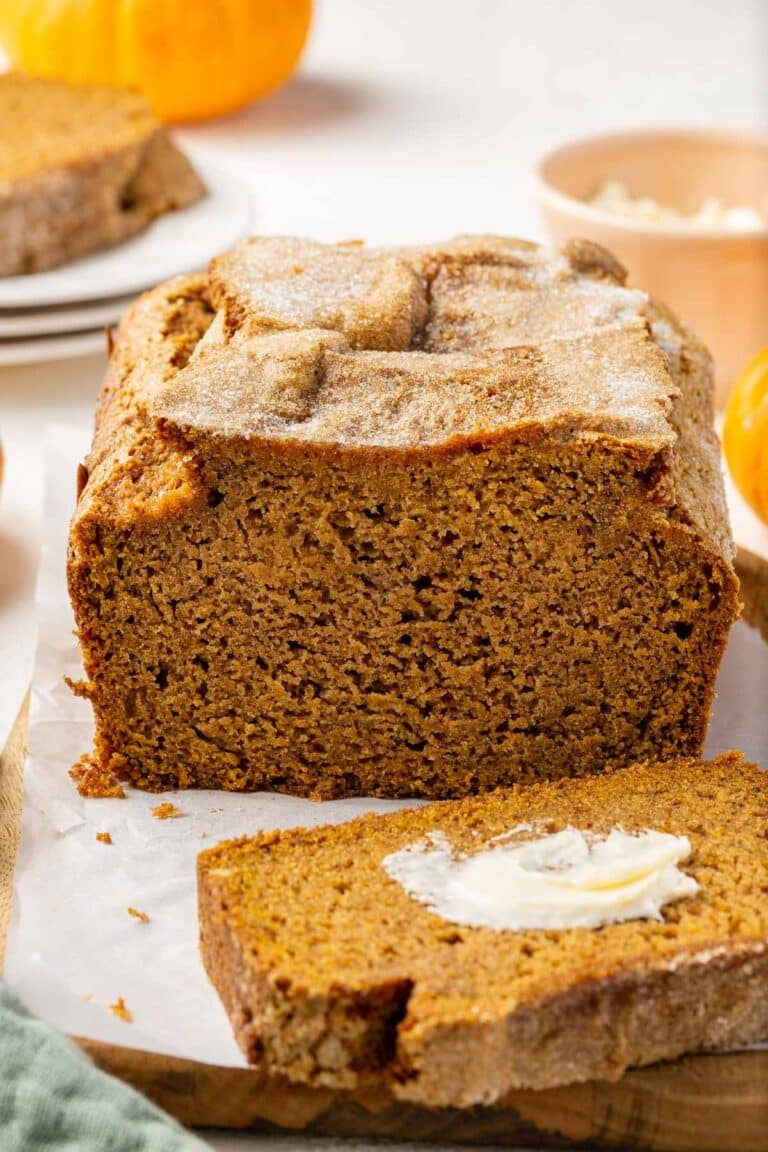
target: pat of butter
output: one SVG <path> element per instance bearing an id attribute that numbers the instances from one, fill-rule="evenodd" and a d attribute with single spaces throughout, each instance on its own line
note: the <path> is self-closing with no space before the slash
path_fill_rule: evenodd
<path id="1" fill-rule="evenodd" d="M 670 902 L 694 895 L 700 889 L 696 881 L 677 866 L 690 855 L 691 847 L 688 838 L 650 830 L 631 834 L 618 827 L 602 838 L 572 827 L 550 834 L 530 825 L 522 825 L 495 839 L 471 856 L 456 856 L 441 832 L 386 857 L 381 866 L 415 899 L 446 920 L 463 925 L 504 930 L 595 928 L 612 923 L 637 919 L 661 919 L 661 909 Z"/>

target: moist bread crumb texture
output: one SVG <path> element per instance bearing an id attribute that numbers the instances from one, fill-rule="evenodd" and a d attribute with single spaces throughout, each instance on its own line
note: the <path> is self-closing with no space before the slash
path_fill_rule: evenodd
<path id="1" fill-rule="evenodd" d="M 107 771 L 144 788 L 278 789 L 306 795 L 459 796 L 526 779 L 578 775 L 639 760 L 696 755 L 703 744 L 717 669 L 739 601 L 712 415 L 712 369 L 707 351 L 661 305 L 623 286 L 624 273 L 608 253 L 582 241 L 553 254 L 512 238 L 462 237 L 442 245 L 386 251 L 281 238 L 254 238 L 213 262 L 207 274 L 175 280 L 140 298 L 122 323 L 100 399 L 93 447 L 82 474 L 70 542 L 69 583 L 96 722 L 95 760 Z"/>
<path id="2" fill-rule="evenodd" d="M 266 1071 L 319 1086 L 353 1089 L 371 1078 L 387 1077 L 396 1095 L 432 1106 L 465 1106 L 494 1100 L 512 1088 L 544 1088 L 580 1080 L 617 1078 L 628 1068 L 691 1052 L 763 1041 L 768 1028 L 768 776 L 732 752 L 708 764 L 690 761 L 630 767 L 600 776 L 544 783 L 318 828 L 270 832 L 221 844 L 201 854 L 198 867 L 202 957 L 246 1056 Z M 503 931 L 454 925 L 411 898 L 381 865 L 389 854 L 440 831 L 459 854 L 474 854 L 494 838 L 527 821 L 556 832 L 568 826 L 605 835 L 616 825 L 632 833 L 650 829 L 690 838 L 692 853 L 682 866 L 700 885 L 698 894 L 665 906 L 662 921 L 638 920 L 595 929 Z"/>

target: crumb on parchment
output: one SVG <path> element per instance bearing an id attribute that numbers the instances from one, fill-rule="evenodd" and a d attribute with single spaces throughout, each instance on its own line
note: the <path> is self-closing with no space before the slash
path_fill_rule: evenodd
<path id="1" fill-rule="evenodd" d="M 97 832 L 95 835 L 98 842 L 108 845 L 110 845 L 113 843 L 111 835 L 107 830 L 102 832 Z"/>
<path id="2" fill-rule="evenodd" d="M 113 774 L 96 763 L 90 754 L 84 754 L 70 770 L 69 775 L 76 784 L 78 793 L 85 798 L 125 798 L 124 788 Z"/>
<path id="3" fill-rule="evenodd" d="M 119 996 L 115 1002 L 109 1005 L 110 1011 L 118 1018 L 129 1024 L 133 1020 L 133 1016 L 130 1010 L 126 1006 L 123 996 Z"/>
<path id="4" fill-rule="evenodd" d="M 176 818 L 183 815 L 183 810 L 173 803 L 167 801 L 151 808 L 151 815 L 155 818 L 161 820 Z"/>
<path id="5" fill-rule="evenodd" d="M 127 911 L 129 915 L 143 923 L 149 923 L 150 919 L 148 914 L 133 907 L 128 907 Z"/>
<path id="6" fill-rule="evenodd" d="M 63 678 L 66 684 L 75 696 L 85 699 L 91 699 L 91 685 L 87 680 L 83 679 L 76 680 L 66 674 Z"/>

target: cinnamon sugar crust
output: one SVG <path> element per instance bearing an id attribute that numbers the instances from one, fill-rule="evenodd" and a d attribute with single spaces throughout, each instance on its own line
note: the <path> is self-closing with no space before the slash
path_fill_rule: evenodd
<path id="1" fill-rule="evenodd" d="M 119 776 L 145 787 L 280 788 L 305 794 L 458 795 L 527 777 L 579 774 L 641 758 L 695 754 L 702 747 L 719 660 L 739 605 L 717 444 L 712 427 L 712 369 L 707 351 L 663 306 L 624 286 L 624 273 L 613 257 L 591 243 L 573 242 L 557 254 L 511 238 L 465 237 L 440 245 L 389 251 L 258 236 L 216 260 L 206 275 L 180 278 L 140 298 L 122 323 L 99 403 L 96 432 L 71 533 L 69 580 L 97 724 L 96 757 Z"/>
<path id="2" fill-rule="evenodd" d="M 254 238 L 211 265 L 211 299 L 219 314 L 198 345 L 189 363 L 160 389 L 153 402 L 154 413 L 191 433 L 202 430 L 229 437 L 260 438 L 356 448 L 417 449 L 451 446 L 539 426 L 559 427 L 576 435 L 601 432 L 645 445 L 670 446 L 675 436 L 666 417 L 677 390 L 670 377 L 666 359 L 649 336 L 644 296 L 620 286 L 611 260 L 599 266 L 602 277 L 581 273 L 567 257 L 552 260 L 539 250 L 488 237 L 480 249 L 448 246 L 436 270 L 431 250 L 392 254 L 278 238 Z"/>

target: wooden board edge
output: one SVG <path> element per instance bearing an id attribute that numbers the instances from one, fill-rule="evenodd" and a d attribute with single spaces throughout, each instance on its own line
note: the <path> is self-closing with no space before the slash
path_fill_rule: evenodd
<path id="1" fill-rule="evenodd" d="M 185 1125 L 243 1129 L 261 1133 L 289 1131 L 305 1135 L 555 1148 L 602 1148 L 643 1149 L 647 1152 L 765 1152 L 768 1147 L 768 1052 L 759 1050 L 687 1057 L 675 1062 L 632 1070 L 615 1083 L 592 1082 L 543 1091 L 516 1091 L 490 1107 L 430 1110 L 397 1100 L 382 1083 L 352 1093 L 309 1088 L 266 1076 L 257 1069 L 226 1068 L 81 1039 L 80 1044 L 98 1066 L 133 1085 Z"/>
<path id="2" fill-rule="evenodd" d="M 0 971 L 2 971 L 11 910 L 14 868 L 20 840 L 23 791 L 23 771 L 27 753 L 27 744 L 29 697 L 27 692 L 6 744 L 0 755 Z"/>

